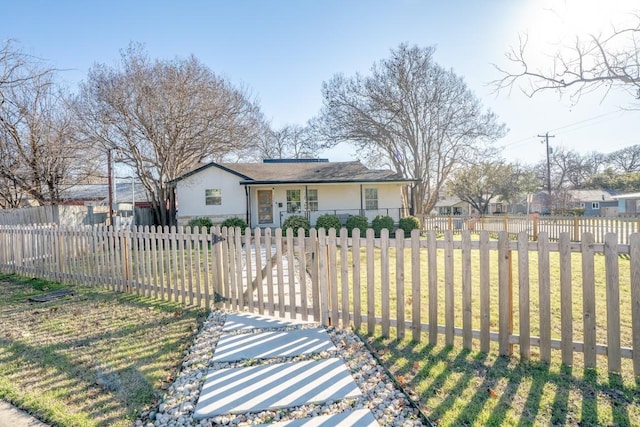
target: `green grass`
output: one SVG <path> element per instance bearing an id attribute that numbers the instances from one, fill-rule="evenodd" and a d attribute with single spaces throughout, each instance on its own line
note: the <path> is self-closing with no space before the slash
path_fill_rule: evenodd
<path id="1" fill-rule="evenodd" d="M 410 321 L 412 316 L 411 250 L 404 248 L 404 302 L 397 301 L 396 278 L 398 274 L 396 267 L 396 248 L 390 248 L 387 259 L 389 270 L 389 302 L 391 318 L 397 318 L 398 309 L 404 310 L 405 320 Z M 619 307 L 621 322 L 621 342 L 623 347 L 632 347 L 632 340 L 630 290 L 630 263 L 628 258 L 618 258 L 620 302 Z M 605 256 L 596 254 L 594 260 L 596 303 L 596 338 L 598 343 L 607 343 L 606 285 Z M 573 253 L 571 259 L 572 315 L 574 341 L 583 341 L 583 302 L 582 279 L 582 258 L 580 253 Z M 551 337 L 560 340 L 561 323 L 560 312 L 560 277 L 559 256 L 557 252 L 550 252 L 551 311 Z M 529 252 L 530 314 L 529 320 L 532 336 L 539 336 L 539 298 L 538 261 L 536 252 Z M 472 329 L 480 330 L 480 298 L 479 253 L 476 249 L 471 251 L 471 269 Z M 462 328 L 462 271 L 461 250 L 454 250 L 452 279 L 454 291 L 453 305 L 455 325 Z M 490 327 L 492 331 L 498 331 L 498 254 L 494 249 L 490 257 Z M 445 250 L 439 249 L 437 255 L 437 290 L 438 324 L 445 325 Z M 422 248 L 420 271 L 420 316 L 422 323 L 428 323 L 429 303 L 428 275 L 427 250 Z M 513 330 L 517 335 L 520 325 L 519 313 L 518 258 L 517 251 L 512 252 Z M 375 314 L 378 318 L 382 311 L 381 288 L 381 265 L 383 261 L 380 249 L 374 249 L 374 274 Z M 367 284 L 366 251 L 362 247 L 360 253 L 361 265 L 360 269 L 361 303 L 362 312 L 367 313 Z M 353 308 L 353 281 L 352 272 L 353 258 L 350 250 L 347 261 L 349 269 L 349 306 Z M 340 255 L 338 248 L 338 301 L 342 300 Z M 538 348 L 532 347 L 532 357 L 536 356 Z"/>
<path id="2" fill-rule="evenodd" d="M 637 384 L 632 377 L 610 374 L 602 370 L 584 369 L 577 362 L 572 368 L 559 363 L 559 357 L 554 357 L 550 364 L 534 361 L 521 363 L 517 358 L 498 357 L 495 350 L 487 354 L 474 350 L 464 350 L 459 340 L 454 346 L 428 345 L 426 337 L 419 342 L 361 335 L 369 343 L 378 357 L 419 405 L 421 409 L 437 426 L 496 426 L 509 425 L 527 426 L 550 425 L 590 426 L 629 426 L 640 425 L 640 395 Z"/>
<path id="3" fill-rule="evenodd" d="M 456 337 L 453 346 L 446 346 L 443 333 L 439 335 L 435 346 L 429 345 L 429 336 L 422 332 L 420 342 L 410 341 L 412 330 L 405 330 L 406 338 L 400 339 L 392 326 L 389 337 L 382 337 L 381 325 L 369 332 L 365 321 L 358 332 L 368 342 L 380 359 L 435 424 L 444 426 L 475 425 L 517 425 L 521 426 L 560 425 L 584 426 L 601 425 L 629 426 L 640 425 L 640 378 L 635 379 L 630 359 L 623 359 L 621 374 L 608 374 L 606 356 L 597 356 L 597 369 L 584 369 L 582 353 L 574 352 L 573 366 L 562 365 L 560 350 L 552 350 L 551 364 L 539 361 L 539 348 L 532 346 L 530 361 L 520 361 L 518 357 L 498 357 L 497 342 L 492 342 L 489 354 L 479 352 L 479 341 L 474 338 L 472 351 L 463 349 L 461 337 Z M 399 302 L 396 297 L 396 251 L 391 247 L 388 255 L 391 317 L 396 318 L 398 309 L 404 310 L 406 321 L 411 321 L 412 308 L 410 251 L 405 249 L 404 258 L 405 301 Z M 623 346 L 631 347 L 630 263 L 628 258 L 620 257 L 618 263 L 620 274 L 620 294 L 621 340 Z M 573 253 L 571 260 L 573 341 L 583 341 L 581 253 Z M 595 255 L 597 343 L 606 343 L 607 337 L 605 258 L 601 255 Z M 560 339 L 560 271 L 558 253 L 551 253 L 550 260 L 552 338 Z M 529 252 L 531 335 L 539 335 L 538 277 L 537 253 Z M 462 327 L 462 282 L 460 250 L 454 250 L 453 274 L 455 326 Z M 497 252 L 491 253 L 490 290 L 491 306 L 490 325 L 492 331 L 498 331 L 498 287 Z M 472 328 L 480 329 L 479 288 L 479 259 L 477 251 L 472 251 Z M 438 288 L 437 292 L 438 324 L 445 324 L 445 283 L 444 250 L 438 250 Z M 421 289 L 420 302 L 422 323 L 428 323 L 428 274 L 426 250 L 421 251 Z M 374 306 L 376 316 L 381 316 L 381 250 L 375 249 Z M 512 254 L 513 280 L 513 330 L 517 335 L 519 326 L 518 307 L 518 259 L 515 250 Z M 367 312 L 366 255 L 362 248 L 361 261 L 362 312 Z M 349 298 L 353 308 L 352 257 L 349 253 Z M 513 354 L 518 355 L 518 346 L 514 345 Z M 337 283 L 341 283 L 339 264 Z"/>
<path id="4" fill-rule="evenodd" d="M 204 309 L 185 307 L 175 303 L 161 302 L 148 298 L 117 293 L 93 287 L 74 286 L 75 296 L 43 303 L 28 303 L 27 297 L 70 286 L 61 284 L 12 276 L 0 276 L 0 316 L 3 320 L 0 335 L 0 398 L 14 403 L 53 425 L 70 426 L 128 426 L 144 411 L 153 406 L 170 383 L 190 342 L 205 313 Z"/>

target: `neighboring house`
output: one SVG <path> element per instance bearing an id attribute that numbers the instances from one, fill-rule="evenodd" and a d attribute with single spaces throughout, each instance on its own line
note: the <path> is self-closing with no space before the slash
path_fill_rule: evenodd
<path id="1" fill-rule="evenodd" d="M 114 212 L 116 224 L 123 225 L 134 223 L 140 225 L 153 225 L 153 214 L 146 190 L 141 183 L 119 182 L 114 185 L 113 192 Z M 73 206 L 83 206 L 87 208 L 86 216 L 81 223 L 88 224 L 100 224 L 107 223 L 109 193 L 108 184 L 80 184 L 67 187 L 61 192 L 60 205 Z M 133 208 L 135 204 L 135 220 L 133 216 Z"/>
<path id="2" fill-rule="evenodd" d="M 433 212 L 437 215 L 458 215 L 467 216 L 473 213 L 469 203 L 461 200 L 457 197 L 451 197 L 444 199 L 440 200 L 435 204 Z"/>
<path id="3" fill-rule="evenodd" d="M 511 205 L 506 201 L 502 200 L 502 196 L 498 195 L 493 197 L 489 200 L 488 211 L 489 214 L 498 215 L 503 215 L 509 213 L 511 209 Z"/>
<path id="4" fill-rule="evenodd" d="M 528 194 L 520 204 L 519 203 L 520 207 L 516 207 L 516 211 L 520 213 L 526 213 L 549 214 L 549 194 L 545 191 L 537 191 L 537 192 Z"/>
<path id="5" fill-rule="evenodd" d="M 604 190 L 569 190 L 568 193 L 570 197 L 572 205 L 578 207 L 585 209 L 584 216 L 618 216 L 618 201 L 614 199 L 610 193 Z"/>
<path id="6" fill-rule="evenodd" d="M 68 187 L 61 191 L 60 204 L 67 205 L 77 205 L 78 206 L 108 204 L 108 184 L 79 184 Z M 141 183 L 133 183 L 129 182 L 119 182 L 114 185 L 113 191 L 114 203 L 118 205 L 127 206 L 130 211 L 131 204 L 135 203 L 136 207 L 149 207 L 150 203 L 145 189 Z M 120 208 L 122 206 L 115 206 Z"/>
<path id="7" fill-rule="evenodd" d="M 364 214 L 370 221 L 377 215 L 390 215 L 396 222 L 406 213 L 402 204 L 402 188 L 414 182 L 391 171 L 370 170 L 359 162 L 329 162 L 323 159 L 269 159 L 259 163 L 211 163 L 199 166 L 171 182 L 175 187 L 177 202 L 177 219 L 179 225 L 184 225 L 193 218 L 208 217 L 215 223 L 221 223 L 225 218 L 238 217 L 243 219 L 252 227 L 280 227 L 286 218 L 292 215 L 303 215 L 308 217 L 312 225 L 321 214 L 337 214 L 344 222 L 349 215 Z"/>
<path id="8" fill-rule="evenodd" d="M 640 215 L 640 193 L 635 193 L 619 194 L 612 197 L 617 201 L 618 211 L 619 215 Z"/>

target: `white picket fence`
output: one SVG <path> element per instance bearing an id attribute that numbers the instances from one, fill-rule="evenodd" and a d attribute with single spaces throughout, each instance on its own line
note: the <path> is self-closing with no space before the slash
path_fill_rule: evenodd
<path id="1" fill-rule="evenodd" d="M 582 233 L 580 242 L 572 241 L 570 233 L 560 233 L 557 242 L 550 242 L 547 232 L 540 232 L 537 241 L 530 241 L 526 230 L 519 233 L 514 241 L 506 231 L 498 231 L 498 239 L 490 239 L 490 231 L 481 231 L 476 239 L 465 229 L 457 239 L 451 229 L 438 239 L 435 230 L 422 235 L 416 229 L 407 239 L 399 229 L 391 239 L 386 229 L 376 238 L 369 229 L 362 238 L 357 229 L 350 238 L 345 230 L 311 230 L 308 237 L 300 231 L 227 229 L 198 230 L 145 227 L 126 229 L 100 227 L 6 226 L 0 228 L 0 271 L 76 284 L 101 286 L 118 291 L 209 307 L 218 302 L 230 309 L 315 320 L 323 324 L 356 328 L 387 336 L 394 332 L 399 338 L 410 332 L 413 339 L 450 344 L 459 336 L 465 349 L 478 344 L 480 351 L 491 352 L 491 342 L 497 342 L 499 354 L 510 355 L 516 345 L 522 360 L 530 359 L 532 346 L 538 348 L 536 359 L 550 360 L 552 350 L 560 350 L 563 363 L 573 364 L 575 353 L 582 353 L 586 368 L 606 360 L 609 371 L 621 372 L 623 360 L 630 360 L 637 376 L 640 370 L 640 324 L 640 234 L 629 235 L 627 244 L 619 244 L 617 234 L 606 233 L 603 243 L 596 243 L 593 233 Z"/>

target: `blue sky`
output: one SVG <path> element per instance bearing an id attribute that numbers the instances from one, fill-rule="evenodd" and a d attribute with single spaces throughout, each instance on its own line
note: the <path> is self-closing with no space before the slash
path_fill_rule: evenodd
<path id="1" fill-rule="evenodd" d="M 287 124 L 303 124 L 321 108 L 321 85 L 335 74 L 367 74 L 374 62 L 389 57 L 389 51 L 404 42 L 412 45 L 437 47 L 436 61 L 461 75 L 487 108 L 492 109 L 511 131 L 499 143 L 507 159 L 531 163 L 544 159 L 544 147 L 536 135 L 549 131 L 557 136 L 550 143 L 583 152 L 592 151 L 609 152 L 640 142 L 637 111 L 620 111 L 620 107 L 628 106 L 629 96 L 613 93 L 603 100 L 601 94 L 589 95 L 574 106 L 568 98 L 549 93 L 530 99 L 516 91 L 495 95 L 487 84 L 500 76 L 492 64 L 507 65 L 503 54 L 512 46 L 517 46 L 519 33 L 527 32 L 538 55 L 533 57 L 541 66 L 546 62 L 543 54 L 559 43 L 570 41 L 574 33 L 598 31 L 612 19 L 617 19 L 632 10 L 632 0 L 600 0 L 441 1 L 315 0 L 137 1 L 129 0 L 89 1 L 1 0 L 0 40 L 15 39 L 24 51 L 45 59 L 63 71 L 60 76 L 73 91 L 94 63 L 119 64 L 119 51 L 133 42 L 143 43 L 151 57 L 169 59 L 193 54 L 216 73 L 249 90 L 258 100 L 266 117 L 277 127 Z M 341 146 L 323 154 L 333 160 L 350 160 L 355 154 L 347 147 Z"/>

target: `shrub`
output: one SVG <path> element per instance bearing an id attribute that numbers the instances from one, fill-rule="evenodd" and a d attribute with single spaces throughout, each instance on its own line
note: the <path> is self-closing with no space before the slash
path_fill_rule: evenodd
<path id="1" fill-rule="evenodd" d="M 190 220 L 187 225 L 193 230 L 196 226 L 200 228 L 200 231 L 204 226 L 208 229 L 210 229 L 213 225 L 213 224 L 210 218 L 206 217 L 198 217 Z"/>
<path id="2" fill-rule="evenodd" d="M 575 208 L 568 209 L 566 213 L 569 216 L 584 216 L 584 214 L 586 210 L 585 208 L 577 207 L 573 207 Z"/>
<path id="3" fill-rule="evenodd" d="M 410 235 L 412 230 L 420 228 L 420 224 L 419 220 L 415 217 L 411 216 L 406 216 L 408 217 L 404 217 L 399 220 L 399 228 L 403 230 L 405 234 L 405 236 L 409 236 Z"/>
<path id="4" fill-rule="evenodd" d="M 361 215 L 355 215 L 348 218 L 346 222 L 346 227 L 348 231 L 349 236 L 351 236 L 354 229 L 359 228 L 361 236 L 365 234 L 368 227 L 368 221 L 366 217 Z"/>
<path id="5" fill-rule="evenodd" d="M 221 227 L 225 227 L 232 228 L 240 227 L 242 231 L 242 234 L 244 234 L 245 230 L 248 226 L 246 222 L 242 219 L 238 217 L 233 217 L 225 219 L 221 224 Z"/>
<path id="6" fill-rule="evenodd" d="M 298 229 L 302 227 L 305 231 L 306 236 L 310 228 L 310 224 L 308 219 L 306 217 L 298 215 L 292 215 L 287 218 L 283 223 L 282 228 L 285 232 L 289 228 L 293 229 L 295 235 L 297 235 Z"/>
<path id="7" fill-rule="evenodd" d="M 339 231 L 341 227 L 341 221 L 337 215 L 326 214 L 319 217 L 316 222 L 316 228 L 323 228 L 327 230 L 333 228 Z"/>
<path id="8" fill-rule="evenodd" d="M 374 230 L 376 236 L 379 237 L 382 229 L 388 229 L 390 234 L 394 228 L 394 223 L 393 219 L 389 216 L 385 215 L 378 215 L 373 219 L 372 223 L 372 227 Z"/>

